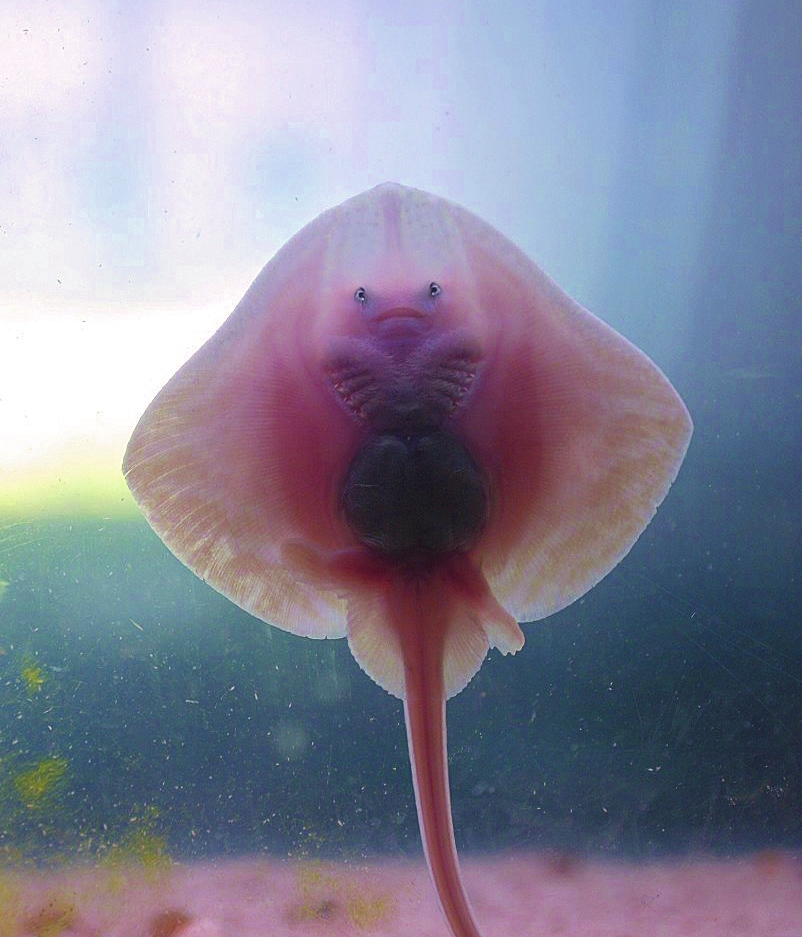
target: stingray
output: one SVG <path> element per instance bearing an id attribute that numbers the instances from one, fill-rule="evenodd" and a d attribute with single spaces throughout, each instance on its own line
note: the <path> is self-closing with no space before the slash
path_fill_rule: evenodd
<path id="1" fill-rule="evenodd" d="M 249 613 L 285 631 L 312 638 L 346 638 L 357 663 L 377 684 L 403 701 L 411 768 L 423 849 L 441 909 L 453 937 L 480 937 L 461 879 L 451 816 L 446 747 L 445 701 L 467 685 L 491 648 L 514 654 L 525 642 L 519 623 L 543 619 L 581 597 L 624 557 L 647 525 L 677 474 L 692 432 L 688 412 L 671 384 L 645 354 L 570 298 L 509 240 L 472 213 L 442 198 L 395 184 L 383 184 L 321 214 L 277 252 L 218 331 L 184 364 L 150 404 L 132 434 L 124 460 L 125 478 L 145 517 L 172 552 L 197 575 Z"/>

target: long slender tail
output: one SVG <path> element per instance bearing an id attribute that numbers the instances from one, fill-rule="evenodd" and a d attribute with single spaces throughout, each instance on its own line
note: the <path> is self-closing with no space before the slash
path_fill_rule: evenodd
<path id="1" fill-rule="evenodd" d="M 453 937 L 482 937 L 475 921 L 462 883 L 456 850 L 451 813 L 447 760 L 445 702 L 443 679 L 443 637 L 441 628 L 431 627 L 432 623 L 418 620 L 406 630 L 403 640 L 406 691 L 405 714 L 409 750 L 420 830 L 429 871 L 444 915 Z"/>

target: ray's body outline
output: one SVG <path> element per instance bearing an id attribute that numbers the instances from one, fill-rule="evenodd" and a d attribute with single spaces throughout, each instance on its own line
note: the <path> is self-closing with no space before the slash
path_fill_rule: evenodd
<path id="1" fill-rule="evenodd" d="M 692 431 L 686 408 L 665 377 L 642 352 L 574 302 L 507 239 L 469 212 L 438 197 L 387 183 L 331 209 L 306 226 L 270 261 L 226 322 L 157 395 L 136 427 L 123 461 L 127 482 L 148 521 L 180 560 L 231 600 L 269 623 L 303 636 L 347 638 L 356 661 L 381 686 L 403 700 L 423 852 L 452 937 L 481 937 L 460 877 L 450 809 L 445 722 L 445 701 L 469 683 L 491 646 L 512 654 L 524 644 L 518 622 L 540 619 L 577 599 L 619 562 L 645 528 L 678 471 Z"/>

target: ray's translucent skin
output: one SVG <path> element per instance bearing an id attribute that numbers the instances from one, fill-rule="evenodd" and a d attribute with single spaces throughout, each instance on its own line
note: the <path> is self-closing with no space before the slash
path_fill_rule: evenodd
<path id="1" fill-rule="evenodd" d="M 354 658 L 377 683 L 403 700 L 423 848 L 445 918 L 454 937 L 479 936 L 460 878 L 451 819 L 446 757 L 445 700 L 466 686 L 491 647 L 515 653 L 525 640 L 517 622 L 540 619 L 574 601 L 614 567 L 645 528 L 680 467 L 692 430 L 687 411 L 669 382 L 646 356 L 568 297 L 506 238 L 467 211 L 438 197 L 387 183 L 327 211 L 301 231 L 269 262 L 225 324 L 177 373 L 148 407 L 130 441 L 123 466 L 131 491 L 156 532 L 183 562 L 238 605 L 277 627 L 314 638 L 347 636 Z"/>

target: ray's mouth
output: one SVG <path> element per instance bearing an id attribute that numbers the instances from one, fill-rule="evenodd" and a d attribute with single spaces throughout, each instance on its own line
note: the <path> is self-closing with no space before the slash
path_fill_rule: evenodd
<path id="1" fill-rule="evenodd" d="M 369 318 L 369 328 L 373 332 L 384 337 L 401 337 L 418 335 L 428 331 L 432 323 L 431 317 L 423 311 L 412 306 L 401 306 L 382 310 Z"/>

